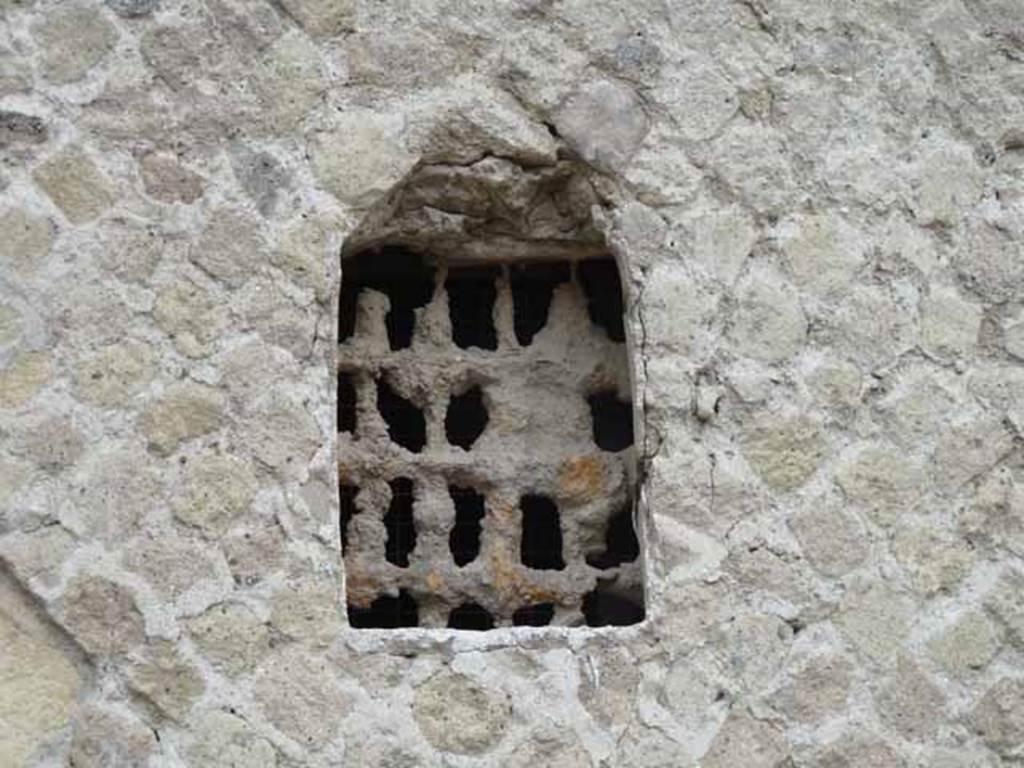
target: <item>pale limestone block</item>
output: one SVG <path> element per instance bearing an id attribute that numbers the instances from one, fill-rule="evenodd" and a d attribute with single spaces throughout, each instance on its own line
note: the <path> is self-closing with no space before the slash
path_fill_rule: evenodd
<path id="1" fill-rule="evenodd" d="M 109 54 L 118 38 L 118 33 L 112 24 L 94 8 L 83 4 L 69 4 L 53 13 L 45 14 L 39 22 L 33 25 L 31 33 L 41 48 L 41 71 L 46 78 L 57 84 L 71 83 L 82 78 Z"/>
<path id="2" fill-rule="evenodd" d="M 0 369 L 0 409 L 14 409 L 22 407 L 47 385 L 53 374 L 51 353 L 44 351 L 26 352 L 16 355 L 4 368 Z"/>
<path id="3" fill-rule="evenodd" d="M 20 208 L 8 208 L 0 212 L 0 265 L 12 270 L 16 273 L 26 275 L 37 271 L 51 251 L 55 237 L 53 224 L 46 218 Z"/>
<path id="4" fill-rule="evenodd" d="M 72 224 L 79 225 L 85 224 L 101 216 L 114 204 L 118 196 L 117 187 L 97 166 L 89 154 L 80 146 L 68 146 L 49 158 L 34 170 L 33 178 L 38 186 L 46 193 Z"/>
<path id="5" fill-rule="evenodd" d="M 506 695 L 498 691 L 489 691 L 467 676 L 447 671 L 442 671 L 416 688 L 412 706 L 413 717 L 427 741 L 439 750 L 460 755 L 478 755 L 487 753 L 500 742 L 509 724 L 511 706 Z"/>
<path id="6" fill-rule="evenodd" d="M 391 126 L 377 114 L 366 110 L 351 110 L 340 115 L 333 130 L 313 134 L 308 141 L 308 149 L 314 174 L 321 185 L 343 203 L 353 206 L 365 206 L 380 197 L 405 175 L 414 165 L 415 159 L 404 147 Z"/>

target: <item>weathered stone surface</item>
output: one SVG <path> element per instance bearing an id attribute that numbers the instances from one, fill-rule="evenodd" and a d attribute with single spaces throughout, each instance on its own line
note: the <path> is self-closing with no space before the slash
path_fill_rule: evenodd
<path id="1" fill-rule="evenodd" d="M 6 367 L 0 369 L 0 408 L 11 409 L 22 407 L 49 382 L 52 375 L 52 364 L 51 355 L 46 352 L 27 352 L 15 356 Z"/>
<path id="2" fill-rule="evenodd" d="M 971 712 L 970 721 L 975 731 L 988 746 L 1004 758 L 1019 760 L 1024 752 L 1024 682 L 1009 678 L 1003 678 L 984 693 Z"/>
<path id="3" fill-rule="evenodd" d="M 276 591 L 271 600 L 271 623 L 276 630 L 290 637 L 329 646 L 344 629 L 341 608 L 342 603 L 336 585 L 324 579 L 313 581 L 286 586 Z"/>
<path id="4" fill-rule="evenodd" d="M 19 454 L 32 461 L 38 468 L 51 473 L 57 473 L 75 464 L 81 456 L 85 448 L 85 438 L 80 430 L 71 419 L 61 416 L 51 416 L 33 422 L 21 437 Z"/>
<path id="5" fill-rule="evenodd" d="M 354 111 L 341 114 L 333 131 L 316 133 L 309 139 L 308 148 L 314 174 L 321 185 L 346 205 L 363 206 L 373 202 L 398 181 L 412 168 L 415 158 L 405 150 L 397 137 L 397 128 L 370 112 Z"/>
<path id="6" fill-rule="evenodd" d="M 1024 650 L 1024 576 L 1011 572 L 1004 575 L 985 599 L 984 605 L 986 609 L 1005 629 L 1009 641 L 1017 650 Z"/>
<path id="7" fill-rule="evenodd" d="M 156 363 L 154 350 L 145 343 L 129 339 L 122 342 L 104 346 L 79 362 L 75 367 L 74 376 L 76 386 L 83 398 L 92 403 L 105 407 L 124 407 L 129 405 L 133 397 L 144 390 L 156 373 Z"/>
<path id="8" fill-rule="evenodd" d="M 800 487 L 811 477 L 821 460 L 825 450 L 820 427 L 808 417 L 765 414 L 744 424 L 744 430 L 741 442 L 743 453 L 747 460 L 770 487 L 782 491 L 790 491 Z"/>
<path id="9" fill-rule="evenodd" d="M 584 674 L 581 683 L 579 697 L 582 704 L 594 719 L 600 723 L 609 725 L 615 722 L 624 722 L 630 719 L 641 677 L 640 671 L 631 664 L 628 656 L 623 653 L 608 652 L 598 663 L 600 672 L 597 685 L 593 678 Z"/>
<path id="10" fill-rule="evenodd" d="M 938 438 L 932 466 L 933 481 L 939 488 L 950 489 L 956 488 L 994 468 L 1014 450 L 1014 435 L 1002 418 L 987 416 L 956 424 L 944 431 Z"/>
<path id="11" fill-rule="evenodd" d="M 1024 553 L 1024 458 L 1018 455 L 986 474 L 979 483 L 970 502 L 960 512 L 960 525 L 962 530 L 972 538 L 1006 548 L 1019 555 Z"/>
<path id="12" fill-rule="evenodd" d="M 873 661 L 883 664 L 892 661 L 908 635 L 911 604 L 909 600 L 886 585 L 871 583 L 864 587 L 852 588 L 843 598 L 836 620 L 841 630 L 858 649 Z"/>
<path id="13" fill-rule="evenodd" d="M 26 274 L 35 271 L 41 267 L 44 260 L 49 254 L 54 242 L 54 228 L 50 221 L 43 217 L 20 208 L 9 208 L 0 213 L 0 262 L 16 273 Z"/>
<path id="14" fill-rule="evenodd" d="M 895 524 L 899 519 L 899 515 L 910 507 L 920 491 L 921 471 L 904 453 L 893 446 L 881 444 L 864 444 L 858 451 L 843 458 L 836 472 L 836 478 L 843 491 L 852 502 L 864 508 L 877 524 L 887 526 Z"/>
<path id="15" fill-rule="evenodd" d="M 309 216 L 300 219 L 285 230 L 278 247 L 272 250 L 270 256 L 271 262 L 297 284 L 312 289 L 318 301 L 324 302 L 328 296 L 330 274 L 327 256 L 331 248 L 333 234 L 339 223 L 324 216 Z"/>
<path id="16" fill-rule="evenodd" d="M 124 558 L 127 566 L 149 582 L 153 589 L 167 601 L 177 600 L 194 590 L 207 590 L 221 581 L 213 549 L 198 540 L 169 534 L 165 534 L 157 537 L 144 538 L 128 547 Z"/>
<path id="17" fill-rule="evenodd" d="M 75 715 L 69 756 L 73 768 L 132 768 L 144 764 L 152 752 L 157 749 L 158 743 L 153 731 L 137 719 L 128 717 L 119 711 L 108 710 L 96 705 L 79 708 Z"/>
<path id="18" fill-rule="evenodd" d="M 949 357 L 962 356 L 971 352 L 976 344 L 982 317 L 981 308 L 962 299 L 955 289 L 934 286 L 930 294 L 922 303 L 922 317 L 921 338 L 923 347 L 929 352 L 939 357 Z"/>
<path id="19" fill-rule="evenodd" d="M 816 215 L 791 222 L 784 227 L 781 245 L 786 264 L 796 284 L 814 295 L 823 297 L 846 286 L 853 278 L 864 259 L 856 232 L 840 218 L 832 215 Z"/>
<path id="20" fill-rule="evenodd" d="M 745 711 L 733 711 L 720 728 L 700 764 L 708 768 L 732 768 L 741 764 L 753 768 L 782 768 L 789 759 L 790 751 L 785 739 L 779 731 L 768 723 L 756 719 Z"/>
<path id="21" fill-rule="evenodd" d="M 98 576 L 77 576 L 67 587 L 56 614 L 58 619 L 76 641 L 90 654 L 103 655 L 126 652 L 144 639 L 144 621 L 137 608 L 132 594 L 122 586 Z"/>
<path id="22" fill-rule="evenodd" d="M 503 737 L 511 714 L 511 707 L 505 694 L 499 691 L 488 691 L 471 678 L 457 673 L 442 671 L 416 688 L 412 707 L 413 717 L 427 741 L 439 750 L 464 755 L 477 755 L 486 753 L 495 747 Z"/>
<path id="23" fill-rule="evenodd" d="M 642 103 L 633 90 L 621 84 L 604 80 L 598 80 L 581 85 L 556 112 L 554 120 L 557 131 L 584 161 L 604 170 L 624 170 L 649 130 L 649 122 Z"/>
<path id="24" fill-rule="evenodd" d="M 267 719 L 280 731 L 303 746 L 314 751 L 322 748 L 335 738 L 341 721 L 351 710 L 351 703 L 339 688 L 329 671 L 332 665 L 322 654 L 312 655 L 297 645 L 290 645 L 265 658 L 257 672 L 254 687 L 255 698 Z"/>
<path id="25" fill-rule="evenodd" d="M 191 358 L 199 358 L 209 354 L 212 344 L 228 325 L 227 313 L 215 294 L 194 280 L 184 278 L 163 288 L 158 294 L 153 310 L 153 318 L 158 327 L 170 336 L 179 352 Z"/>
<path id="26" fill-rule="evenodd" d="M 80 146 L 71 146 L 63 149 L 36 168 L 33 175 L 35 181 L 60 209 L 72 224 L 81 225 L 98 218 L 112 206 L 117 198 L 117 190 L 112 181 L 98 168 L 90 155 Z"/>
<path id="27" fill-rule="evenodd" d="M 983 186 L 983 176 L 971 148 L 967 145 L 950 142 L 933 141 L 920 158 L 920 175 L 917 180 L 917 206 L 914 213 L 922 224 L 940 223 L 946 225 L 955 224 L 970 208 L 980 200 Z"/>
<path id="28" fill-rule="evenodd" d="M 999 648 L 999 640 L 995 628 L 985 615 L 979 612 L 972 612 L 961 617 L 958 621 L 930 643 L 929 648 L 934 658 L 950 673 L 959 677 L 984 668 L 997 652 Z"/>
<path id="29" fill-rule="evenodd" d="M 190 753 L 196 764 L 213 768 L 275 768 L 278 764 L 276 751 L 268 740 L 259 736 L 243 719 L 223 711 L 215 711 L 202 715 L 202 722 L 197 731 L 196 742 Z"/>
<path id="30" fill-rule="evenodd" d="M 159 463 L 151 463 L 140 457 L 137 446 L 93 453 L 77 470 L 73 478 L 77 494 L 76 521 L 90 536 L 102 541 L 120 542 L 140 532 L 144 522 L 153 511 L 165 504 L 167 473 Z"/>
<path id="31" fill-rule="evenodd" d="M 324 39 L 335 37 L 352 30 L 352 25 L 355 19 L 355 6 L 352 0 L 282 0 L 281 4 L 285 11 L 313 38 Z"/>
<path id="32" fill-rule="evenodd" d="M 75 661 L 63 645 L 57 632 L 36 614 L 33 604 L 8 581 L 0 579 L 0 704 L 0 764 L 11 766 L 29 765 L 31 755 L 48 743 L 59 738 L 59 732 L 69 723 L 74 702 L 81 680 Z"/>
<path id="33" fill-rule="evenodd" d="M 901 768 L 907 764 L 890 745 L 869 736 L 859 735 L 851 735 L 839 739 L 827 745 L 818 752 L 814 765 L 823 768 Z"/>
<path id="34" fill-rule="evenodd" d="M 176 719 L 183 719 L 206 688 L 199 670 L 180 655 L 171 641 L 156 640 L 148 643 L 138 657 L 131 660 L 127 667 L 126 672 L 129 684 L 136 692 L 150 700 L 156 707 L 170 717 Z"/>
<path id="35" fill-rule="evenodd" d="M 34 578 L 49 586 L 56 581 L 64 561 L 68 559 L 76 547 L 75 539 L 69 532 L 59 525 L 54 525 L 27 532 L 14 532 L 0 539 L 0 557 L 15 576 L 23 583 L 30 583 Z"/>
<path id="36" fill-rule="evenodd" d="M 301 33 L 284 36 L 268 49 L 259 60 L 252 74 L 252 86 L 259 103 L 262 120 L 259 126 L 261 133 L 291 135 L 316 107 L 327 86 L 321 70 L 323 64 L 320 51 L 309 42 Z"/>
<path id="37" fill-rule="evenodd" d="M 187 625 L 194 641 L 203 655 L 217 667 L 232 675 L 238 675 L 255 667 L 261 658 L 270 649 L 270 633 L 266 623 L 262 621 L 245 605 L 238 603 L 223 603 L 212 607 L 199 616 L 188 621 Z"/>
<path id="38" fill-rule="evenodd" d="M 797 300 L 795 290 L 772 270 L 762 267 L 752 271 L 739 288 L 737 313 L 731 334 L 739 353 L 767 363 L 781 362 L 795 353 L 803 343 L 807 327 L 806 320 Z"/>
<path id="39" fill-rule="evenodd" d="M 938 688 L 915 663 L 904 657 L 899 660 L 891 680 L 875 696 L 876 705 L 883 720 L 906 740 L 924 743 L 934 743 L 946 698 Z"/>
<path id="40" fill-rule="evenodd" d="M 190 259 L 213 277 L 232 287 L 240 287 L 266 259 L 265 246 L 256 220 L 240 209 L 220 208 L 211 214 L 200 238 L 190 251 Z"/>
<path id="41" fill-rule="evenodd" d="M 105 17 L 94 8 L 84 4 L 70 4 L 45 17 L 32 27 L 32 34 L 42 49 L 42 73 L 55 83 L 69 83 L 80 79 L 109 54 L 118 38 L 116 30 Z"/>
<path id="42" fill-rule="evenodd" d="M 23 327 L 22 315 L 17 310 L 10 306 L 5 304 L 0 304 L 0 346 L 4 346 L 15 341 L 20 337 Z"/>
<path id="43" fill-rule="evenodd" d="M 974 558 L 972 551 L 965 543 L 931 526 L 908 526 L 897 532 L 891 546 L 894 556 L 909 573 L 912 586 L 926 594 L 950 591 L 959 583 L 972 565 Z"/>
<path id="44" fill-rule="evenodd" d="M 777 710 L 787 717 L 802 723 L 812 723 L 827 719 L 841 713 L 846 705 L 852 683 L 853 665 L 842 656 L 821 655 L 813 658 L 793 676 L 791 682 L 778 691 L 773 697 L 773 703 Z"/>
<path id="45" fill-rule="evenodd" d="M 159 8 L 160 4 L 160 0 L 106 0 L 106 3 L 116 14 L 125 18 L 136 18 L 145 16 L 150 14 Z"/>
<path id="46" fill-rule="evenodd" d="M 227 532 L 236 520 L 247 513 L 258 488 L 257 480 L 246 463 L 232 456 L 212 454 L 200 454 L 189 459 L 184 469 L 180 485 L 181 491 L 173 506 L 175 516 L 183 522 L 197 528 L 213 537 L 218 537 Z"/>
<path id="47" fill-rule="evenodd" d="M 257 459 L 265 465 L 285 475 L 302 472 L 309 459 L 321 444 L 320 429 L 310 413 L 299 403 L 281 392 L 272 392 L 259 400 L 246 430 L 249 445 Z"/>
<path id="48" fill-rule="evenodd" d="M 824 575 L 834 577 L 844 575 L 864 562 L 868 554 L 869 543 L 862 527 L 853 516 L 836 505 L 821 501 L 795 514 L 789 524 L 808 559 Z"/>
<path id="49" fill-rule="evenodd" d="M 779 668 L 784 662 L 790 650 L 792 630 L 778 617 L 760 613 L 743 614 L 722 626 L 714 635 L 718 647 L 716 652 L 738 682 L 748 689 L 757 690 L 768 686 L 778 673 Z"/>
<path id="50" fill-rule="evenodd" d="M 215 389 L 188 382 L 177 385 L 147 408 L 140 418 L 141 429 L 148 442 L 148 448 L 158 455 L 165 456 L 174 452 L 182 443 L 212 432 L 221 424 L 224 414 L 224 398 Z"/>
<path id="51" fill-rule="evenodd" d="M 191 203 L 203 196 L 204 186 L 204 179 L 187 168 L 174 153 L 166 151 L 153 151 L 143 156 L 139 164 L 144 187 L 147 194 L 160 201 L 170 203 L 180 202 L 186 204 Z"/>
<path id="52" fill-rule="evenodd" d="M 48 132 L 45 121 L 39 117 L 9 110 L 0 110 L 0 148 L 15 145 L 28 145 L 45 143 L 48 138 Z"/>
<path id="53" fill-rule="evenodd" d="M 281 193 L 288 191 L 291 175 L 271 153 L 255 151 L 241 145 L 232 150 L 232 166 L 236 177 L 247 195 L 263 217 L 270 216 L 274 211 Z"/>
<path id="54" fill-rule="evenodd" d="M 1007 301 L 1019 295 L 1024 286 L 1024 260 L 1022 256 L 1024 244 L 987 222 L 979 222 L 972 227 L 968 237 L 961 247 L 955 261 L 958 270 L 967 287 L 983 299 L 995 302 Z"/>

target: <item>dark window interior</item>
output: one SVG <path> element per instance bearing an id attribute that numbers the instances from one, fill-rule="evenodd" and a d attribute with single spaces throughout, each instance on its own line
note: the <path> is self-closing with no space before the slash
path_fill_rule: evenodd
<path id="1" fill-rule="evenodd" d="M 395 443 L 415 453 L 421 452 L 426 443 L 426 421 L 422 410 L 413 403 L 395 392 L 384 378 L 377 380 L 377 400 L 378 408 L 387 426 L 390 439 Z"/>
<path id="2" fill-rule="evenodd" d="M 578 279 L 587 299 L 590 318 L 592 322 L 605 329 L 610 339 L 617 342 L 625 342 L 624 317 L 624 303 L 618 268 L 614 258 L 584 260 L 578 263 L 577 268 Z"/>
<path id="3" fill-rule="evenodd" d="M 452 396 L 449 401 L 445 419 L 445 429 L 447 441 L 452 445 L 469 450 L 485 429 L 489 418 L 488 413 L 483 401 L 483 392 L 479 386 L 473 386 L 464 393 Z"/>
<path id="4" fill-rule="evenodd" d="M 449 493 L 455 508 L 455 522 L 449 536 L 449 544 L 453 559 L 457 566 L 462 567 L 476 559 L 480 551 L 481 522 L 485 513 L 485 500 L 483 494 L 477 493 L 474 489 L 455 486 L 449 486 Z"/>
<path id="5" fill-rule="evenodd" d="M 354 628 L 377 628 L 392 629 L 406 627 L 415 627 L 419 625 L 418 608 L 416 602 L 408 592 L 402 589 L 397 597 L 383 596 L 379 597 L 372 602 L 369 607 L 361 608 L 350 604 L 347 610 L 350 625 Z"/>
<path id="6" fill-rule="evenodd" d="M 542 570 L 562 570 L 565 566 L 563 555 L 563 543 L 559 512 L 556 505 L 550 498 L 540 495 L 525 495 L 519 500 L 522 514 L 521 562 L 527 567 Z"/>
<path id="7" fill-rule="evenodd" d="M 413 484 L 411 479 L 402 477 L 390 481 L 391 499 L 388 511 L 383 518 L 387 534 L 385 549 L 386 561 L 405 569 L 409 564 L 409 554 L 415 549 L 417 536 L 413 512 L 414 501 Z"/>
<path id="8" fill-rule="evenodd" d="M 513 299 L 514 321 L 514 330 L 517 340 L 521 346 L 527 346 L 531 344 L 535 335 L 546 325 L 555 288 L 560 284 L 569 281 L 571 277 L 570 265 L 566 262 L 543 263 L 514 265 L 510 269 L 510 280 Z"/>
<path id="9" fill-rule="evenodd" d="M 451 610 L 447 626 L 452 629 L 473 630 L 481 631 L 494 629 L 494 619 L 487 610 L 475 603 L 469 601 Z"/>
<path id="10" fill-rule="evenodd" d="M 619 399 L 614 391 L 606 391 L 593 394 L 588 397 L 591 414 L 594 441 L 603 451 L 618 452 L 632 445 L 634 440 L 633 429 L 633 411 L 630 403 Z"/>
<path id="11" fill-rule="evenodd" d="M 453 340 L 458 347 L 465 349 L 476 347 L 486 350 L 495 350 L 498 346 L 493 314 L 497 292 L 495 282 L 501 270 L 495 266 L 473 266 L 469 267 L 454 267 L 449 270 L 446 283 Z"/>

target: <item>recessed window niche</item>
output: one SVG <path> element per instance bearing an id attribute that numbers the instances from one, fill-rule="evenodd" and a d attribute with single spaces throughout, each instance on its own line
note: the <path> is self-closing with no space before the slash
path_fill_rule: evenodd
<path id="1" fill-rule="evenodd" d="M 344 246 L 338 316 L 338 450 L 341 508 L 339 521 L 350 626 L 359 629 L 429 628 L 480 631 L 510 627 L 626 625 L 644 619 L 641 540 L 636 523 L 638 460 L 626 303 L 618 264 L 592 220 L 591 209 L 602 204 L 583 169 L 570 163 L 527 170 L 503 159 L 487 158 L 468 166 L 421 166 L 372 210 Z"/>

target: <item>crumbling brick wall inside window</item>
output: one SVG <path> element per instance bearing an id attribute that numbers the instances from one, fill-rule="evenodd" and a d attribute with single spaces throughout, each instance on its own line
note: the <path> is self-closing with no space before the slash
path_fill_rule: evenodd
<path id="1" fill-rule="evenodd" d="M 485 630 L 500 626 L 632 624 L 644 618 L 640 547 L 633 523 L 637 478 L 630 364 L 623 318 L 623 294 L 617 263 L 587 226 L 588 216 L 571 207 L 581 181 L 565 168 L 536 175 L 497 160 L 475 166 L 421 170 L 389 204 L 390 219 L 345 254 L 339 307 L 338 410 L 341 529 L 349 621 L 355 628 L 442 627 Z M 471 217 L 443 197 L 478 182 L 481 171 L 493 178 L 495 163 L 499 171 L 524 179 L 524 192 L 504 203 L 488 193 L 486 206 Z M 573 226 L 556 226 L 556 239 L 530 228 L 525 216 L 550 206 Z M 425 200 L 428 207 L 441 207 L 461 218 L 457 235 L 421 224 Z M 503 237 L 494 237 L 494 205 L 501 208 Z M 517 199 L 523 211 L 514 228 Z"/>

